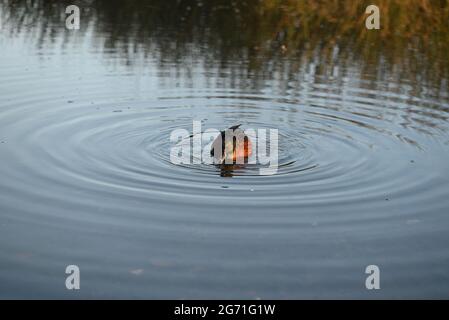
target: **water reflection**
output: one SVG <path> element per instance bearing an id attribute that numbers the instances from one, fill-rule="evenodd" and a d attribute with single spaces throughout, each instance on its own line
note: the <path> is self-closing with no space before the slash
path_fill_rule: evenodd
<path id="1" fill-rule="evenodd" d="M 62 46 L 71 41 L 77 42 L 94 32 L 101 36 L 88 45 L 97 46 L 106 54 L 119 50 L 122 63 L 141 67 L 149 56 L 157 56 L 160 60 L 161 72 L 168 72 L 173 64 L 175 69 L 175 77 L 183 72 L 189 77 L 191 63 L 199 56 L 204 57 L 206 67 L 219 69 L 232 74 L 230 82 L 256 75 L 258 79 L 268 80 L 280 72 L 285 85 L 306 65 L 313 66 L 314 76 L 339 80 L 348 75 L 339 73 L 355 62 L 360 66 L 360 75 L 368 87 L 375 90 L 376 80 L 390 80 L 404 82 L 410 85 L 410 91 L 416 96 L 420 94 L 424 83 L 431 82 L 436 97 L 447 89 L 449 40 L 448 35 L 449 6 L 446 0 L 435 1 L 419 0 L 406 2 L 381 0 L 376 2 L 382 11 L 382 28 L 378 33 L 364 29 L 365 8 L 369 5 L 370 1 L 336 1 L 329 3 L 318 4 L 313 1 L 273 0 L 240 1 L 214 0 L 208 1 L 196 0 L 110 1 L 75 1 L 82 11 L 82 28 L 76 35 L 64 28 L 65 6 L 74 1 L 53 2 L 38 0 L 6 0 L 2 7 L 2 20 L 12 37 L 33 30 L 32 36 L 29 32 L 28 39 L 39 46 L 60 45 L 55 39 L 63 39 Z M 259 86 L 253 82 L 242 81 L 240 87 Z"/>

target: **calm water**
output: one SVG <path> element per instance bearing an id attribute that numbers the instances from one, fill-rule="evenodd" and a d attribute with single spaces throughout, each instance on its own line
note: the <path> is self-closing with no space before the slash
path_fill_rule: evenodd
<path id="1" fill-rule="evenodd" d="M 283 34 L 274 20 L 268 40 L 250 28 L 251 21 L 241 22 L 250 9 L 212 1 L 169 9 L 177 1 L 156 1 L 149 6 L 140 1 L 133 7 L 119 7 L 116 2 L 82 2 L 81 30 L 65 30 L 64 3 L 51 5 L 38 1 L 5 1 L 0 7 L 0 298 L 408 298 L 449 298 L 449 94 L 445 59 L 426 54 L 433 47 L 419 48 L 411 42 L 400 52 L 372 46 L 372 54 L 364 55 L 351 39 L 343 38 L 328 50 L 311 40 L 298 46 L 289 41 L 283 49 Z M 206 165 L 176 166 L 169 162 L 171 130 L 182 128 L 192 131 L 192 120 L 201 120 L 204 128 L 224 128 L 239 123 L 248 128 L 275 128 L 279 130 L 279 172 L 272 176 L 257 176 L 251 168 L 241 168 L 224 177 L 219 168 Z M 75 264 L 81 268 L 81 290 L 76 292 L 65 290 L 65 266 Z M 365 266 L 375 264 L 381 268 L 381 291 L 365 290 Z M 312 33 L 325 39 L 325 27 Z M 144 8 L 154 15 L 142 18 Z"/>

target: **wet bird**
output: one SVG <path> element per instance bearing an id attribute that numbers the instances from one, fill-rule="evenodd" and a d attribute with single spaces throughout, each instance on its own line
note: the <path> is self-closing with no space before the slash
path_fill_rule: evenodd
<path id="1" fill-rule="evenodd" d="M 246 160 L 252 153 L 252 146 L 251 142 L 249 138 L 244 132 L 244 130 L 240 129 L 241 124 L 238 124 L 220 132 L 220 133 L 217 137 L 212 144 L 210 153 L 215 159 L 217 164 L 224 164 L 235 163 L 239 159 Z M 226 140 L 227 133 L 229 136 L 228 140 Z M 215 150 L 221 150 L 221 152 L 215 152 Z"/>

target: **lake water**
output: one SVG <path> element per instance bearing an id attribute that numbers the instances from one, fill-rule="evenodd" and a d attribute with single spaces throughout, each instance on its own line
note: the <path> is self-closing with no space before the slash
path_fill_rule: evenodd
<path id="1" fill-rule="evenodd" d="M 155 1 L 150 6 L 140 1 L 121 6 L 118 1 L 81 1 L 81 30 L 65 29 L 65 2 L 50 4 L 43 1 L 5 1 L 0 7 L 0 298 L 395 298 L 449 298 L 449 116 L 448 53 L 442 53 L 437 40 L 423 47 L 411 41 L 396 50 L 365 38 L 362 46 L 347 34 L 327 44 L 328 25 L 311 32 L 300 44 L 285 35 L 277 16 L 262 26 L 247 2 L 231 4 L 220 1 L 197 2 Z M 279 130 L 279 170 L 275 175 L 261 176 L 248 166 L 223 174 L 221 169 L 207 164 L 175 165 L 170 162 L 170 133 L 179 127 L 191 131 L 193 120 L 202 121 L 202 127 L 222 129 L 240 123 L 247 128 L 274 128 Z M 65 286 L 65 266 L 75 264 L 81 269 L 81 291 L 68 291 Z M 381 290 L 365 289 L 365 267 L 376 264 L 381 270 Z"/>

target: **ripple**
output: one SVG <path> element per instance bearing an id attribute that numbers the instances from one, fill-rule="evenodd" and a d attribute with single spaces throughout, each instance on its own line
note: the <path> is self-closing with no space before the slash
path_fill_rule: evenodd
<path id="1" fill-rule="evenodd" d="M 29 55 L 17 61 L 8 55 L 1 61 L 0 98 L 0 226 L 5 245 L 0 256 L 14 270 L 28 258 L 45 281 L 57 281 L 48 271 L 48 261 L 61 264 L 73 259 L 81 261 L 91 276 L 95 275 L 103 288 L 108 287 L 107 280 L 114 277 L 129 285 L 128 275 L 151 278 L 151 283 L 161 290 L 176 276 L 178 285 L 188 292 L 194 277 L 218 286 L 217 275 L 237 274 L 233 285 L 260 286 L 266 293 L 279 284 L 293 292 L 303 290 L 289 287 L 298 269 L 319 281 L 322 273 L 332 274 L 348 261 L 357 267 L 376 261 L 394 264 L 399 270 L 411 262 L 424 266 L 430 258 L 439 257 L 439 266 L 447 266 L 447 258 L 437 241 L 447 239 L 448 177 L 448 101 L 430 95 L 415 95 L 406 84 L 393 84 L 363 79 L 350 67 L 340 71 L 346 76 L 330 79 L 302 71 L 298 76 L 284 81 L 273 76 L 257 87 L 226 86 L 230 72 L 209 71 L 193 65 L 191 75 L 196 82 L 184 75 L 173 84 L 172 64 L 150 60 L 151 69 L 145 71 L 104 64 L 103 53 L 111 60 L 114 53 L 84 52 L 80 49 L 47 56 L 43 48 L 39 55 L 53 60 L 36 62 Z M 261 165 L 245 165 L 230 169 L 204 164 L 174 165 L 170 160 L 170 133 L 177 128 L 192 131 L 193 120 L 202 122 L 202 129 L 215 128 L 220 130 L 241 122 L 243 128 L 279 129 L 279 167 L 274 175 L 260 175 Z M 281 275 L 265 287 L 260 279 L 269 279 L 272 274 Z M 35 241 L 39 246 L 31 257 L 26 250 Z M 420 256 L 415 256 L 414 247 L 420 247 Z M 166 292 L 173 293 L 177 288 L 169 287 Z M 369 248 L 367 255 L 359 248 Z M 200 293 L 210 292 L 203 286 Z M 67 67 L 65 61 L 76 61 Z M 164 269 L 155 266 L 170 265 Z"/>
<path id="2" fill-rule="evenodd" d="M 354 103 L 350 107 L 338 106 L 334 97 L 327 97 L 325 106 L 319 103 L 305 104 L 300 96 L 292 99 L 263 95 L 241 95 L 234 92 L 204 92 L 198 95 L 170 97 L 170 91 L 156 98 L 111 104 L 105 103 L 86 104 L 76 101 L 63 105 L 56 103 L 40 110 L 38 114 L 23 114 L 29 107 L 11 108 L 2 114 L 4 132 L 15 133 L 7 139 L 20 142 L 21 148 L 11 149 L 11 157 L 21 159 L 23 167 L 38 183 L 93 192 L 106 191 L 119 197 L 130 195 L 156 200 L 168 199 L 183 194 L 177 201 L 188 204 L 200 201 L 205 205 L 228 202 L 231 198 L 236 202 L 226 205 L 244 208 L 258 202 L 261 206 L 268 204 L 281 208 L 300 206 L 330 207 L 345 202 L 348 206 L 364 201 L 377 202 L 376 206 L 383 206 L 383 200 L 389 198 L 410 203 L 422 201 L 420 197 L 411 200 L 405 195 L 412 188 L 428 190 L 427 205 L 432 205 L 434 198 L 443 194 L 437 190 L 432 171 L 424 179 L 408 172 L 412 169 L 408 159 L 426 162 L 422 144 L 427 142 L 420 132 L 397 126 L 393 119 L 403 118 L 399 108 L 388 110 L 393 116 L 389 119 L 373 116 L 372 111 L 379 108 L 373 101 L 360 108 Z M 248 165 L 228 171 L 206 164 L 173 165 L 169 158 L 171 145 L 169 138 L 172 130 L 182 128 L 192 131 L 192 120 L 203 121 L 203 128 L 223 128 L 243 121 L 244 128 L 275 128 L 279 130 L 279 168 L 274 176 L 259 176 L 260 165 Z M 17 184 L 17 190 L 35 192 L 50 197 L 58 191 L 52 187 L 41 189 Z M 44 173 L 44 167 L 51 167 L 51 173 Z M 404 163 L 393 163 L 394 159 L 401 159 Z M 223 193 L 222 185 L 227 186 L 228 192 Z M 426 113 L 430 122 L 435 118 Z M 434 131 L 435 125 L 426 129 Z M 42 104 L 50 102 L 43 98 Z M 222 176 L 234 177 L 229 180 Z"/>

